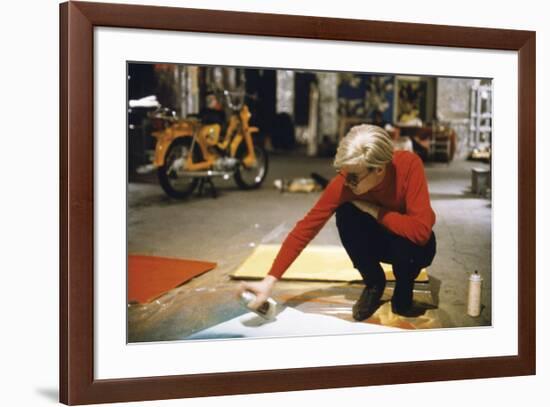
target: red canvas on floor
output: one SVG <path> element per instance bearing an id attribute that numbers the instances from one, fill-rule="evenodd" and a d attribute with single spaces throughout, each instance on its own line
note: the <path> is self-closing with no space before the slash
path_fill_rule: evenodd
<path id="1" fill-rule="evenodd" d="M 141 255 L 128 255 L 128 302 L 133 302 L 146 303 L 151 301 L 166 292 L 184 283 L 197 276 L 213 269 L 217 265 L 216 263 L 194 260 L 162 257 Z"/>

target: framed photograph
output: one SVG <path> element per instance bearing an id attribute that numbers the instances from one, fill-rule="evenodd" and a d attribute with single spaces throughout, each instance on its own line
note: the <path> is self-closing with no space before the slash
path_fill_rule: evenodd
<path id="1" fill-rule="evenodd" d="M 116 4 L 68 2 L 60 5 L 60 179 L 60 401 L 70 405 L 526 375 L 535 374 L 535 32 Z M 391 150 L 380 165 L 372 156 L 354 167 L 346 142 L 374 131 Z M 269 293 L 269 300 L 253 306 L 255 294 Z"/>

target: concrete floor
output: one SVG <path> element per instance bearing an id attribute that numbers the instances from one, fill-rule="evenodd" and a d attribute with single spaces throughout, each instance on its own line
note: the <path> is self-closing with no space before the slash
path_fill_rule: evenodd
<path id="1" fill-rule="evenodd" d="M 195 195 L 184 201 L 173 200 L 165 195 L 153 176 L 144 176 L 131 182 L 128 187 L 128 252 L 164 256 L 198 259 L 218 262 L 217 268 L 171 291 L 149 304 L 128 304 L 128 342 L 176 340 L 247 312 L 235 299 L 239 283 L 227 277 L 252 251 L 258 243 L 280 243 L 293 226 L 317 200 L 320 193 L 281 193 L 272 186 L 275 178 L 307 177 L 313 171 L 331 178 L 334 174 L 330 159 L 305 157 L 298 155 L 271 155 L 268 176 L 262 188 L 254 191 L 240 191 L 232 181 L 215 180 L 220 193 L 218 199 Z M 437 216 L 435 230 L 438 246 L 437 254 L 429 270 L 430 284 L 415 290 L 415 300 L 425 306 L 424 314 L 415 319 L 394 316 L 387 301 L 368 322 L 414 329 L 423 328 L 449 328 L 491 325 L 491 201 L 469 193 L 471 167 L 484 167 L 484 164 L 455 160 L 450 165 L 439 163 L 425 164 L 433 207 Z M 358 284 L 281 282 L 277 284 L 273 295 L 278 301 L 306 312 L 328 314 L 351 321 L 351 306 L 363 288 Z M 482 314 L 475 319 L 466 315 L 468 277 L 476 268 L 484 279 L 482 295 Z M 340 244 L 333 217 L 311 244 Z M 393 288 L 389 285 L 383 298 L 388 299 Z"/>

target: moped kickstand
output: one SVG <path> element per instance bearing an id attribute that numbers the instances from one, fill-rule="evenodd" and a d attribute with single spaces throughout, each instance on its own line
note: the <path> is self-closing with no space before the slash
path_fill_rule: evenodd
<path id="1" fill-rule="evenodd" d="M 204 194 L 206 185 L 209 187 L 211 195 L 214 199 L 218 197 L 218 192 L 213 182 L 211 177 L 204 177 L 199 179 L 198 188 L 198 195 L 201 196 Z"/>

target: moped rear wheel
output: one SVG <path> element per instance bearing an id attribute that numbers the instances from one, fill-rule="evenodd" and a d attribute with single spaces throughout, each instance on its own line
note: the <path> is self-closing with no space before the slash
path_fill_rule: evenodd
<path id="1" fill-rule="evenodd" d="M 265 179 L 268 169 L 268 156 L 266 151 L 263 147 L 256 145 L 254 147 L 254 151 L 256 158 L 256 164 L 251 167 L 246 167 L 242 161 L 246 157 L 247 151 L 243 144 L 236 154 L 239 161 L 239 164 L 234 176 L 236 184 L 242 189 L 246 190 L 259 188 Z"/>
<path id="2" fill-rule="evenodd" d="M 183 176 L 180 173 L 186 160 L 191 152 L 191 139 L 186 137 L 175 140 L 170 146 L 166 154 L 164 165 L 158 168 L 157 173 L 160 185 L 166 194 L 173 198 L 182 199 L 190 195 L 194 190 L 198 183 L 198 179 L 193 177 Z"/>

